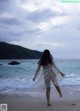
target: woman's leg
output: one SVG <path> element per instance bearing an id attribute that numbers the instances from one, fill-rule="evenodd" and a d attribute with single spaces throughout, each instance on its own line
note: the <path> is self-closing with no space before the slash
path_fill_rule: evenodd
<path id="1" fill-rule="evenodd" d="M 60 87 L 57 85 L 58 86 L 54 85 L 58 92 L 61 98 L 62 96 L 62 95 Z"/>
<path id="2" fill-rule="evenodd" d="M 62 96 L 61 90 L 58 84 L 56 75 L 52 75 L 51 79 L 54 85 L 58 92 L 60 96 L 61 98 Z"/>
<path id="3" fill-rule="evenodd" d="M 48 87 L 47 89 L 46 87 L 46 92 L 47 104 L 49 107 L 51 105 L 50 100 L 50 87 Z"/>

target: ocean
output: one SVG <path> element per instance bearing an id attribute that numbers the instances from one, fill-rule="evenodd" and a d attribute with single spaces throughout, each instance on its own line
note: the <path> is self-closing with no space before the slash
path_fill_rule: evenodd
<path id="1" fill-rule="evenodd" d="M 45 88 L 45 85 L 43 79 L 44 78 L 42 69 L 41 69 L 38 77 L 34 82 L 33 80 L 34 74 L 36 70 L 37 66 L 37 64 L 38 60 L 32 59 L 34 60 L 16 60 L 22 64 L 16 65 L 8 65 L 9 61 L 10 62 L 14 60 L 0 60 L 0 94 L 6 94 L 4 93 L 8 94 L 17 93 L 15 92 L 19 91 L 19 93 L 24 93 L 23 89 L 28 89 L 28 90 L 32 88 Z M 80 60 L 76 59 L 56 59 L 55 62 L 57 66 L 61 71 L 65 73 L 65 77 L 59 81 L 59 85 L 62 86 L 72 87 L 73 86 L 77 86 L 75 90 L 80 90 Z M 53 84 L 52 87 L 54 87 Z"/>

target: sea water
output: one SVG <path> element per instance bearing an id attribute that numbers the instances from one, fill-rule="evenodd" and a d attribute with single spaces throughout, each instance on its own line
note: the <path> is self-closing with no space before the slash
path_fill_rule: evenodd
<path id="1" fill-rule="evenodd" d="M 10 62 L 14 60 L 0 60 L 0 91 L 1 95 L 3 93 L 9 93 L 14 92 L 14 94 L 17 90 L 21 91 L 25 89 L 38 88 L 44 88 L 45 86 L 44 82 L 43 81 L 44 76 L 43 73 L 42 68 L 40 71 L 37 79 L 34 82 L 33 79 L 34 75 L 37 68 L 37 64 L 38 60 L 34 59 L 32 60 L 15 60 L 17 61 L 21 63 L 22 64 L 16 65 L 8 65 L 9 61 Z M 77 86 L 80 91 L 79 87 L 80 85 L 80 60 L 72 59 L 74 60 L 70 59 L 69 60 L 65 59 L 58 59 L 56 60 L 55 61 L 55 62 L 57 66 L 61 71 L 65 73 L 65 77 L 60 81 L 59 80 L 59 85 L 62 86 Z"/>

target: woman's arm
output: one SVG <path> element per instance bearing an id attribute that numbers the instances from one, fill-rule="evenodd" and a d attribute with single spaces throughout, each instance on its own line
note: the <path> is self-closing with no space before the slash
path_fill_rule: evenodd
<path id="1" fill-rule="evenodd" d="M 33 79 L 34 82 L 38 74 L 41 67 L 41 65 L 39 63 L 38 66 Z"/>
<path id="2" fill-rule="evenodd" d="M 54 61 L 52 61 L 53 63 L 53 65 L 57 70 L 64 78 L 65 74 L 60 71 L 56 65 Z"/>

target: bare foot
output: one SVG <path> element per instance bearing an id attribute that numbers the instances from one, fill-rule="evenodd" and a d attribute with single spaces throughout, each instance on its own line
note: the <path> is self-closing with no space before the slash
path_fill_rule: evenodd
<path id="1" fill-rule="evenodd" d="M 47 106 L 51 106 L 50 102 L 48 105 L 47 103 Z"/>

